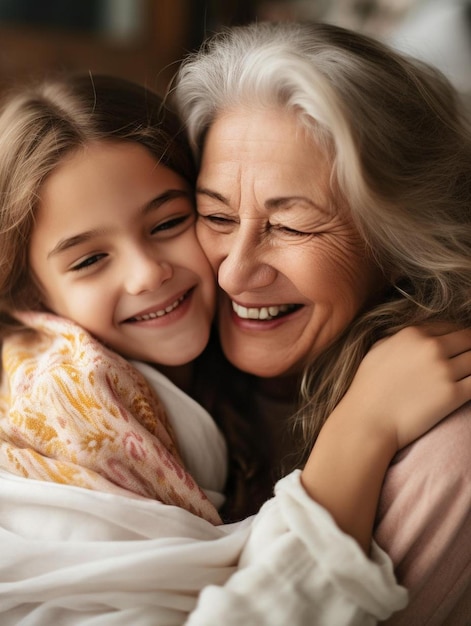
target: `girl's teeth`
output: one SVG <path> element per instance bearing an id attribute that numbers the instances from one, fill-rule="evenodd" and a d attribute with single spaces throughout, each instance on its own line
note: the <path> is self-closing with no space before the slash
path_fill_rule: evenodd
<path id="1" fill-rule="evenodd" d="M 171 312 L 178 307 L 185 297 L 183 296 L 177 300 L 171 305 L 170 305 L 164 309 L 153 312 L 132 318 L 135 321 L 146 321 L 157 318 L 157 317 L 161 317 Z"/>

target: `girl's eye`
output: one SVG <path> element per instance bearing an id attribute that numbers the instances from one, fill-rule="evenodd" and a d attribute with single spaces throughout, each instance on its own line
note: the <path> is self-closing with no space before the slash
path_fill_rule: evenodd
<path id="1" fill-rule="evenodd" d="M 97 263 L 106 256 L 103 252 L 99 254 L 95 254 L 88 257 L 78 263 L 70 268 L 71 271 L 79 271 L 88 268 L 93 265 Z"/>
<path id="2" fill-rule="evenodd" d="M 187 226 L 190 221 L 194 217 L 193 213 L 179 216 L 160 223 L 152 228 L 151 234 L 154 234 L 167 231 L 171 231 L 174 229 L 178 229 L 179 226 L 183 225 Z"/>

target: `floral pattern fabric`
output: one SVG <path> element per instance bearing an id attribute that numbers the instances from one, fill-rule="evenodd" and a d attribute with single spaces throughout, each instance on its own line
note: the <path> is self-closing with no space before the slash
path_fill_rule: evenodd
<path id="1" fill-rule="evenodd" d="M 2 378 L 0 388 L 0 468 L 21 476 L 129 496 L 150 498 L 181 507 L 215 524 L 221 523 L 217 511 L 184 467 L 163 405 L 140 372 L 124 359 L 104 346 L 75 323 L 51 314 L 27 312 L 15 315 L 26 327 L 4 339 L 2 354 Z"/>

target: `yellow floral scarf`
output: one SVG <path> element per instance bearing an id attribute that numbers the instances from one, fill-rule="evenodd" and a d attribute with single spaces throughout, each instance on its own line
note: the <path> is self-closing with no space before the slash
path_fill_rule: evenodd
<path id="1" fill-rule="evenodd" d="M 27 328 L 8 337 L 3 344 L 2 367 L 0 391 L 0 468 L 21 476 L 129 496 L 150 498 L 181 507 L 215 524 L 221 522 L 218 513 L 202 491 L 184 468 L 163 405 L 142 375 L 123 358 L 107 349 L 79 326 L 65 319 L 45 313 L 19 313 L 17 317 Z"/>

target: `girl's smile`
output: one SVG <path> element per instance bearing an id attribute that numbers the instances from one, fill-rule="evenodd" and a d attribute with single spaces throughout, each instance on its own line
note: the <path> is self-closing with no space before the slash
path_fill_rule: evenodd
<path id="1" fill-rule="evenodd" d="M 143 146 L 129 142 L 102 141 L 90 144 L 68 156 L 43 183 L 29 251 L 31 268 L 43 294 L 43 304 L 54 313 L 74 320 L 110 347 L 126 357 L 172 366 L 188 363 L 201 353 L 207 343 L 215 304 L 214 278 L 209 264 L 196 239 L 194 226 L 195 218 L 192 195 L 187 183 L 173 171 L 158 163 Z"/>
<path id="2" fill-rule="evenodd" d="M 122 324 L 139 324 L 137 323 L 145 324 L 157 320 L 161 325 L 169 321 L 169 317 L 173 321 L 177 315 L 182 315 L 188 308 L 188 304 L 191 297 L 192 290 L 189 290 L 174 300 L 171 304 L 165 305 L 157 305 L 146 310 L 131 316 L 128 318 L 123 320 Z"/>

